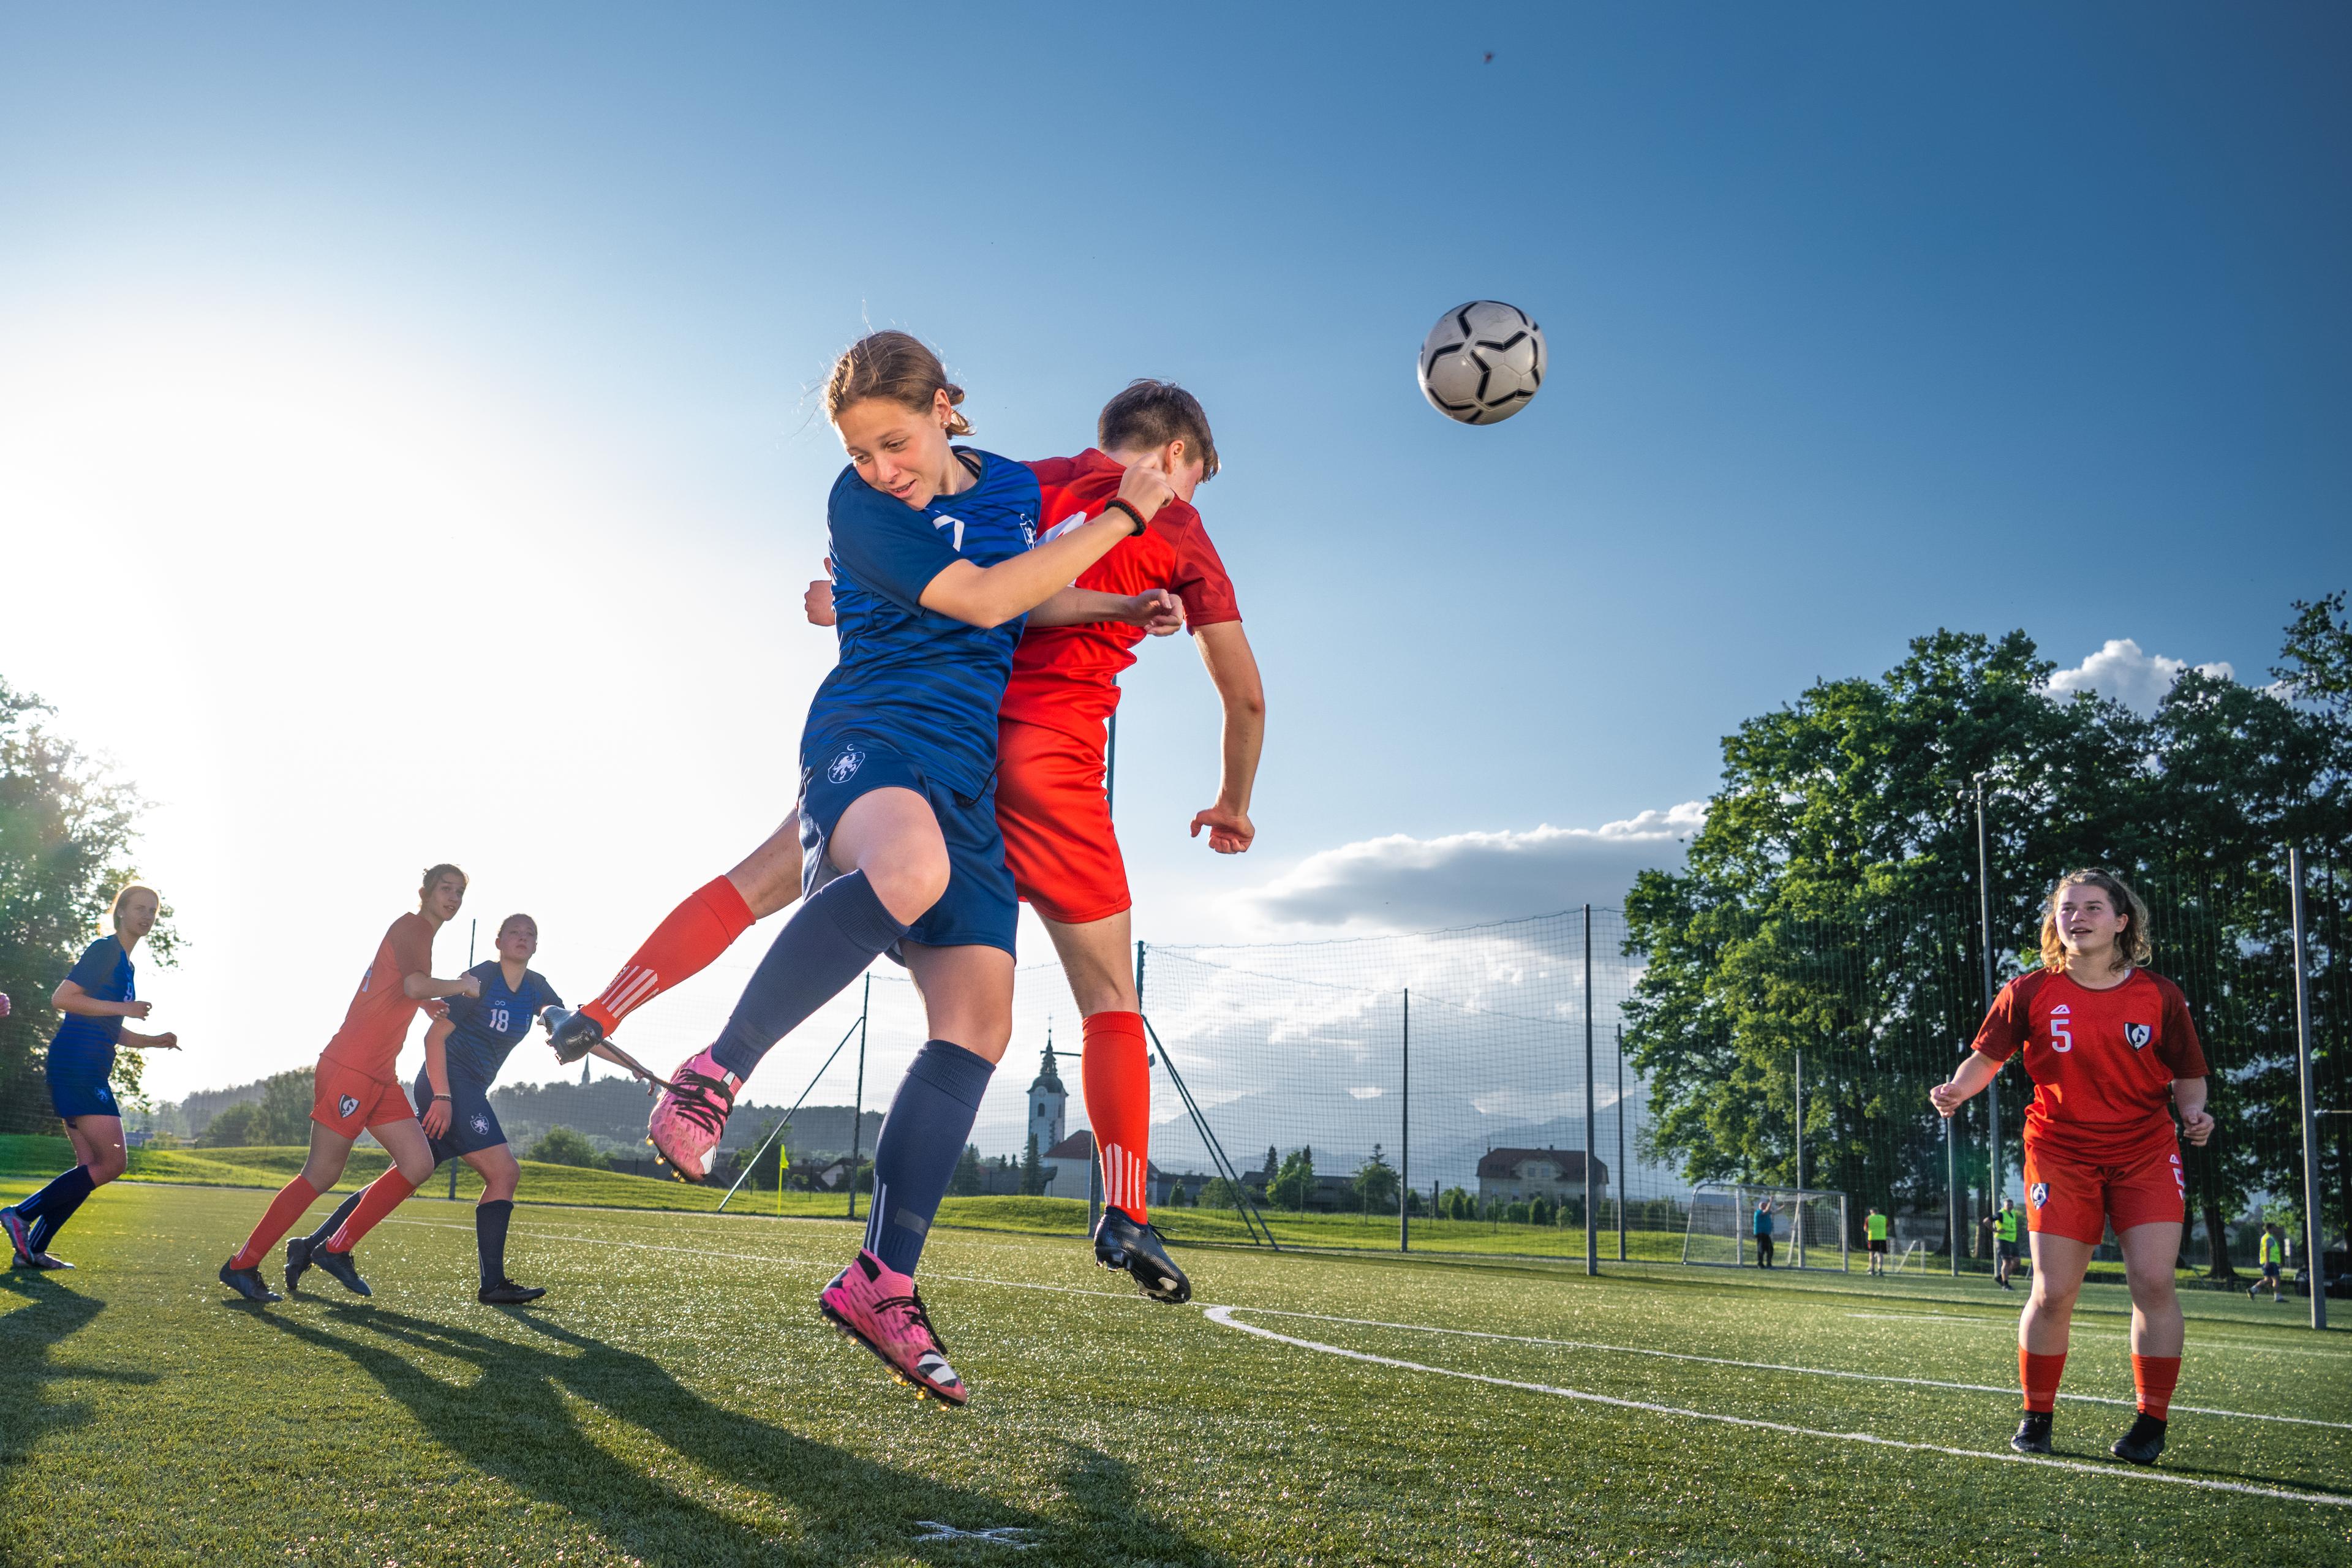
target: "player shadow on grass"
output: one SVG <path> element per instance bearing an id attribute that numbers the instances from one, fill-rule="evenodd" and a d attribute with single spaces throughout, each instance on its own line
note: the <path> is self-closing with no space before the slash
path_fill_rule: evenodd
<path id="1" fill-rule="evenodd" d="M 422 1353 L 417 1357 L 283 1315 L 264 1320 L 283 1332 L 350 1359 L 408 1409 L 431 1436 L 479 1470 L 587 1521 L 614 1547 L 652 1566 L 738 1561 L 829 1563 L 908 1554 L 929 1521 L 971 1531 L 1009 1527 L 1028 1531 L 1046 1554 L 1025 1563 L 1150 1561 L 1213 1567 L 1224 1562 L 1157 1525 L 1145 1529 L 1125 1467 L 1090 1451 L 1071 1479 L 1085 1521 L 1077 1527 L 982 1493 L 870 1461 L 715 1405 L 682 1384 L 658 1363 L 527 1313 L 506 1314 L 508 1321 L 554 1343 L 542 1348 L 373 1306 L 337 1306 L 336 1318 Z M 587 1404 L 714 1474 L 784 1505 L 788 1519 L 752 1519 L 717 1510 L 600 1447 L 582 1428 L 575 1409 Z M 425 1370 L 424 1355 L 470 1363 L 480 1373 L 473 1384 L 456 1384 Z M 948 1543 L 951 1560 L 973 1550 Z"/>
<path id="2" fill-rule="evenodd" d="M 64 1287 L 44 1274 L 16 1269 L 0 1278 L 0 1287 L 29 1302 L 0 1313 L 0 1406 L 8 1415 L 0 1425 L 0 1464 L 22 1461 L 48 1432 L 85 1425 L 91 1417 L 86 1401 L 48 1402 L 41 1397 L 42 1385 L 58 1381 L 99 1381 L 144 1386 L 161 1381 L 156 1373 L 76 1364 L 56 1359 L 61 1342 L 89 1325 L 105 1308 L 104 1302 Z"/>

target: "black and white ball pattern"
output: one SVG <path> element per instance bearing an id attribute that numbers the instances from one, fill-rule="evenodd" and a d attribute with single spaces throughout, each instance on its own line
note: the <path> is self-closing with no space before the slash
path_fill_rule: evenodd
<path id="1" fill-rule="evenodd" d="M 1510 417 L 1525 406 L 1540 387 L 1546 365 L 1545 342 L 1538 325 L 1517 307 L 1493 300 L 1474 300 L 1448 311 L 1430 331 L 1421 351 L 1418 380 L 1429 403 L 1451 418 L 1472 425 L 1495 424 Z"/>

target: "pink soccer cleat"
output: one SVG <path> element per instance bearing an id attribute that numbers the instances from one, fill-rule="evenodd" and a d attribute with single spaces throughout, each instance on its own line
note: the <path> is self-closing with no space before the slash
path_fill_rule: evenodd
<path id="1" fill-rule="evenodd" d="M 709 1177 L 740 1081 L 726 1070 L 707 1048 L 684 1062 L 671 1076 L 670 1083 L 658 1099 L 649 1117 L 648 1142 L 681 1180 L 699 1184 Z"/>
<path id="2" fill-rule="evenodd" d="M 887 1364 L 900 1381 L 913 1385 L 920 1396 L 931 1396 L 959 1406 L 968 1402 L 968 1390 L 950 1364 L 910 1277 L 889 1269 L 870 1251 L 861 1250 L 856 1261 L 820 1293 L 820 1310 L 845 1333 L 864 1345 Z"/>

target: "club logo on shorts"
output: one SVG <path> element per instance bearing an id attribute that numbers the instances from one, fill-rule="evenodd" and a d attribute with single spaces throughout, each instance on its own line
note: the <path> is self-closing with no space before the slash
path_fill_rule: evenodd
<path id="1" fill-rule="evenodd" d="M 470 1126 L 478 1135 L 488 1135 L 490 1131 L 490 1124 L 487 1116 L 477 1113 L 470 1118 Z"/>
<path id="2" fill-rule="evenodd" d="M 2143 1048 L 2148 1044 L 2151 1037 L 2151 1027 L 2144 1024 L 2126 1024 L 2123 1028 L 2127 1044 L 2136 1050 Z"/>
<path id="3" fill-rule="evenodd" d="M 2029 1195 L 2029 1200 L 2032 1206 L 2038 1209 L 2045 1205 L 2049 1194 L 2047 1184 L 2038 1182 L 2032 1184 Z"/>
<path id="4" fill-rule="evenodd" d="M 338 1103 L 338 1114 L 341 1117 L 348 1118 L 355 1112 L 359 1105 L 356 1097 L 346 1094 L 340 1097 Z"/>
<path id="5" fill-rule="evenodd" d="M 829 781 L 836 784 L 845 783 L 856 775 L 866 756 L 861 749 L 852 746 L 844 749 L 828 766 L 827 774 Z"/>

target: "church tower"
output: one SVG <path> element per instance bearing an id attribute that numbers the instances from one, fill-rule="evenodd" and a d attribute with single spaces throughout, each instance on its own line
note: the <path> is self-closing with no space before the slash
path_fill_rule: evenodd
<path id="1" fill-rule="evenodd" d="M 1029 1131 L 1036 1140 L 1041 1156 L 1064 1140 L 1066 1091 L 1058 1074 L 1049 1030 L 1040 1074 L 1029 1088 Z"/>

